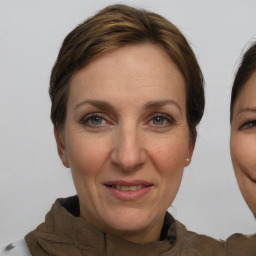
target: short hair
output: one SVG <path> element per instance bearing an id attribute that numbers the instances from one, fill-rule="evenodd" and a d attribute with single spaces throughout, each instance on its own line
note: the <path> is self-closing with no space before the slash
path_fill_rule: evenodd
<path id="1" fill-rule="evenodd" d="M 149 43 L 160 45 L 170 57 L 182 74 L 184 78 L 186 86 L 186 102 L 187 118 L 191 139 L 195 142 L 197 135 L 196 127 L 203 115 L 205 102 L 204 93 L 204 80 L 201 70 L 194 53 L 186 39 L 176 26 L 158 14 L 124 5 L 117 4 L 108 6 L 100 11 L 92 17 L 86 20 L 67 35 L 64 40 L 51 73 L 49 93 L 52 102 L 51 111 L 51 119 L 55 127 L 59 130 L 64 128 L 66 116 L 66 110 L 69 88 L 69 83 L 72 75 L 84 67 L 95 58 L 108 51 L 126 45 Z"/>
<path id="2" fill-rule="evenodd" d="M 232 89 L 231 95 L 230 110 L 230 123 L 232 122 L 234 106 L 236 100 L 244 87 L 244 86 L 251 76 L 256 70 L 256 42 L 253 42 L 248 49 L 247 49 L 242 58 L 239 66 L 236 73 L 233 84 Z"/>

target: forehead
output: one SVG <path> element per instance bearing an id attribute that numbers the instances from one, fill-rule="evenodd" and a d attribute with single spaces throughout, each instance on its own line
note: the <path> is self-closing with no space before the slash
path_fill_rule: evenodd
<path id="1" fill-rule="evenodd" d="M 242 108 L 256 106 L 256 71 L 255 71 L 244 85 L 236 100 L 234 109 L 235 111 L 239 111 Z"/>
<path id="2" fill-rule="evenodd" d="M 136 92 L 143 91 L 145 94 L 149 88 L 152 92 L 162 90 L 164 95 L 169 90 L 173 95 L 176 91 L 178 94 L 181 90 L 185 93 L 185 84 L 183 76 L 175 64 L 161 46 L 153 44 L 141 44 L 139 45 L 131 45 L 123 46 L 114 50 L 109 51 L 91 61 L 89 64 L 79 71 L 72 77 L 70 85 L 70 96 L 74 96 L 79 90 L 86 92 L 87 96 L 92 93 L 103 94 L 107 97 L 107 95 L 116 90 L 121 90 L 125 93 L 135 96 Z M 78 93 L 77 97 L 83 97 L 83 95 Z"/>

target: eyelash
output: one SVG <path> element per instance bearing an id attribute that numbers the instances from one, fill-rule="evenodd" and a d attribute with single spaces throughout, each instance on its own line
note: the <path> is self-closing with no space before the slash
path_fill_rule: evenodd
<path id="1" fill-rule="evenodd" d="M 175 124 L 176 123 L 174 119 L 168 115 L 167 115 L 160 113 L 155 113 L 151 119 L 150 118 L 150 122 L 154 122 L 154 119 L 159 118 L 160 118 L 165 122 L 167 123 L 163 124 L 159 124 L 161 125 L 153 124 L 153 126 L 157 126 L 157 128 L 160 128 L 170 126 L 171 124 Z"/>
<path id="2" fill-rule="evenodd" d="M 106 119 L 103 113 L 90 113 L 82 118 L 80 122 L 83 126 L 90 128 L 96 129 L 97 128 L 102 128 L 104 125 L 109 124 L 113 124 L 107 119 Z M 171 125 L 176 123 L 174 119 L 170 116 L 165 114 L 159 113 L 155 113 L 149 117 L 149 121 L 146 123 L 149 123 L 151 127 L 152 126 L 157 128 L 165 128 L 170 126 Z M 93 118 L 100 118 L 101 123 L 100 124 L 93 124 Z M 160 124 L 156 124 L 153 122 L 157 119 L 156 118 L 161 119 L 162 123 Z M 104 123 L 103 125 L 102 123 L 103 121 Z"/>
<path id="3" fill-rule="evenodd" d="M 246 122 L 239 127 L 239 130 L 248 129 L 255 127 L 256 127 L 256 120 L 254 120 Z"/>
<path id="4" fill-rule="evenodd" d="M 100 118 L 101 122 L 104 121 L 107 123 L 109 123 L 106 119 L 102 113 L 92 113 L 90 114 L 89 114 L 82 118 L 82 120 L 80 122 L 82 125 L 90 128 L 98 128 L 102 127 L 102 123 L 98 124 L 93 124 L 92 121 L 93 118 Z"/>

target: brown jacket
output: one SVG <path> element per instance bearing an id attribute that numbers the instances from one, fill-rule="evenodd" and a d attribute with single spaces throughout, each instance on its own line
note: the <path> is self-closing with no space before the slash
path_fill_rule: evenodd
<path id="1" fill-rule="evenodd" d="M 79 205 L 77 196 L 65 199 L 58 199 L 52 207 L 50 211 L 46 216 L 45 222 L 38 226 L 37 229 L 28 234 L 25 238 L 28 248 L 33 256 L 44 256 L 48 255 L 61 256 L 131 256 L 159 256 L 220 256 L 224 255 L 233 256 L 256 256 L 256 235 L 249 238 L 245 236 L 237 234 L 230 237 L 226 242 L 216 240 L 207 236 L 194 233 L 187 230 L 184 225 L 173 219 L 173 218 L 168 212 L 166 215 L 160 241 L 143 244 L 139 244 L 127 241 L 112 235 L 103 233 L 81 218 L 79 218 Z"/>

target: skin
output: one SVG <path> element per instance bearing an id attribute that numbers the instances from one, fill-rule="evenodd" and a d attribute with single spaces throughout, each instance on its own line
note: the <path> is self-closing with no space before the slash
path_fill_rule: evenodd
<path id="1" fill-rule="evenodd" d="M 130 241 L 141 243 L 159 240 L 166 210 L 172 203 L 178 191 L 181 181 L 184 167 L 189 165 L 194 146 L 190 143 L 189 130 L 186 118 L 186 106 L 185 83 L 182 75 L 176 66 L 160 46 L 149 44 L 125 46 L 106 53 L 95 59 L 72 77 L 67 105 L 67 114 L 64 132 L 55 131 L 58 151 L 64 166 L 70 167 L 80 202 L 80 216 L 104 232 L 116 235 Z M 126 182 L 130 184 L 146 182 L 150 185 L 146 194 L 137 198 L 129 198 L 133 193 L 127 193 L 128 199 L 115 197 L 106 184 L 114 181 Z"/>
<path id="2" fill-rule="evenodd" d="M 230 142 L 231 156 L 234 169 L 239 186 L 242 194 L 247 204 L 255 217 L 256 215 L 256 147 L 256 72 L 254 72 L 243 88 L 235 102 L 234 107 L 233 117 L 231 127 L 231 138 Z"/>

